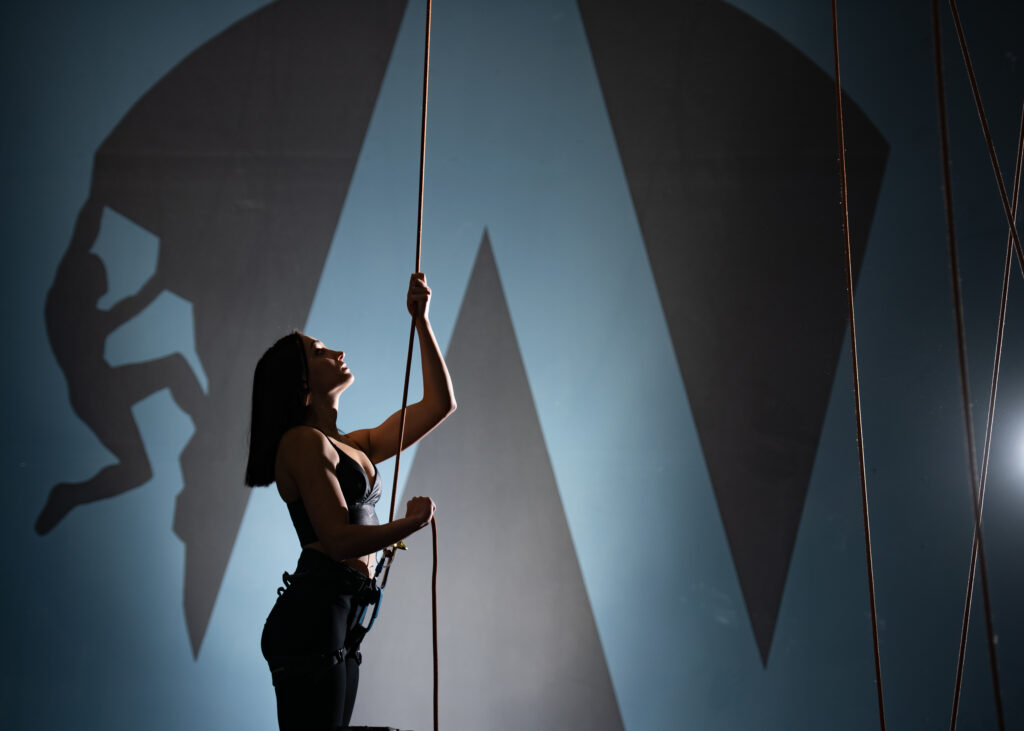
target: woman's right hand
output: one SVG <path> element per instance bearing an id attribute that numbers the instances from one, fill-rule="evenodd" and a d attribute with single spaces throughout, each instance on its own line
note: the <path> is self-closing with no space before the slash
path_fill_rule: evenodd
<path id="1" fill-rule="evenodd" d="M 410 499 L 407 503 L 406 518 L 415 521 L 417 529 L 425 527 L 432 520 L 437 505 L 428 497 L 418 496 Z"/>
<path id="2" fill-rule="evenodd" d="M 407 296 L 407 308 L 413 318 L 416 322 L 427 319 L 428 314 L 431 291 L 426 283 L 425 274 L 421 273 L 415 273 L 411 275 L 409 288 Z"/>

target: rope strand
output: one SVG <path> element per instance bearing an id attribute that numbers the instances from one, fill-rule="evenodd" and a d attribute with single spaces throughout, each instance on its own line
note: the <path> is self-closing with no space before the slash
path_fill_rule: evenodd
<path id="1" fill-rule="evenodd" d="M 429 76 L 431 17 L 431 0 L 427 0 L 426 17 L 424 68 L 422 99 L 420 154 L 418 198 L 416 252 L 415 257 L 415 273 L 421 273 L 422 247 L 422 233 L 425 172 L 425 161 Z M 403 391 L 399 433 L 399 447 L 396 458 L 389 516 L 389 522 L 394 520 L 401 452 L 404 446 L 404 440 L 412 355 L 415 332 L 415 321 L 413 321 L 410 332 Z"/>
<path id="2" fill-rule="evenodd" d="M 941 29 L 938 11 L 938 0 L 932 0 L 931 5 L 934 54 L 936 77 L 939 133 L 943 182 L 944 208 L 948 241 L 951 258 L 955 260 L 955 226 L 953 218 L 950 166 L 950 155 L 948 137 L 941 44 Z M 955 678 L 953 703 L 951 712 L 950 729 L 956 729 L 963 668 L 963 651 L 959 655 Z M 954 309 L 958 339 L 958 357 L 962 359 L 962 351 L 960 347 L 961 323 L 961 311 L 959 305 L 959 280 L 953 269 L 952 284 L 954 295 Z M 972 503 L 975 507 L 976 518 L 974 456 L 973 449 L 968 448 L 968 457 L 972 496 Z M 969 622 L 965 621 L 961 629 L 960 647 L 965 648 Z M 964 616 L 969 617 L 973 591 L 968 590 L 965 601 Z M 975 567 L 973 561 L 969 573 L 968 586 L 973 587 Z M 973 445 L 973 431 L 968 416 L 967 439 Z M 961 362 L 961 391 L 964 382 Z M 966 405 L 968 415 L 970 409 L 969 398 Z"/>
<path id="3" fill-rule="evenodd" d="M 1012 237 L 1008 234 L 997 333 L 997 340 L 989 402 L 979 490 L 979 523 L 983 510 L 986 491 L 994 421 L 995 404 L 1004 338 L 1006 312 L 1013 251 Z M 990 671 L 993 681 L 994 704 L 999 731 L 1005 731 L 1006 726 L 1002 698 L 995 630 L 991 604 L 983 537 L 979 529 L 972 543 L 972 564 L 976 559 L 976 553 L 980 553 L 980 564 L 989 652 Z M 1014 173 L 1012 208 L 1013 220 L 1016 224 L 1024 149 L 1024 106 L 1023 104 Z"/>
<path id="4" fill-rule="evenodd" d="M 974 538 L 972 542 L 972 556 L 966 593 L 950 722 L 951 731 L 955 730 L 958 718 L 959 704 L 976 566 L 976 557 L 980 554 L 982 567 L 984 600 L 986 606 L 990 660 L 995 655 L 995 640 L 989 612 L 990 600 L 987 594 L 987 576 L 981 518 L 981 497 L 978 479 L 977 458 L 972 416 L 959 264 L 955 233 L 949 139 L 944 84 L 941 44 L 941 28 L 937 0 L 932 0 L 932 17 L 943 186 L 944 203 L 956 332 L 961 399 L 965 429 L 971 499 L 974 518 Z M 998 167 L 996 171 L 1004 201 L 1006 197 Z M 998 672 L 993 661 L 994 683 L 998 687 Z M 1012 234 L 1013 219 L 1011 214 L 1010 221 Z M 966 46 L 962 44 L 962 50 L 966 55 Z M 975 100 L 980 106 L 980 95 Z"/>
<path id="5" fill-rule="evenodd" d="M 997 333 L 996 345 L 986 424 L 986 437 L 983 452 L 980 486 L 980 496 L 982 504 L 986 490 L 994 420 L 994 413 L 1004 336 L 1006 311 L 1008 300 L 1008 292 L 1013 255 L 1013 239 L 1008 233 L 1007 240 Z M 1015 223 L 1017 214 L 1024 154 L 1024 104 L 1022 104 L 1021 117 L 1015 164 L 1012 207 L 1012 213 Z"/>
<path id="6" fill-rule="evenodd" d="M 411 364 L 415 333 L 415 321 L 413 321 L 410 331 L 403 390 L 399 432 L 399 441 L 393 477 L 393 482 L 389 515 L 389 523 L 394 520 L 402 450 L 404 449 L 404 441 L 408 401 L 408 394 L 411 371 Z"/>
<path id="7" fill-rule="evenodd" d="M 974 573 L 979 554 L 981 558 L 980 568 L 990 666 L 993 683 L 994 704 L 998 729 L 1004 731 L 1005 725 L 994 623 L 992 615 L 983 537 L 982 520 L 994 423 L 994 415 L 1005 328 L 1005 320 L 1013 250 L 1012 236 L 1008 235 L 1005 257 L 994 361 L 987 413 L 985 438 L 977 503 L 977 518 L 974 526 L 970 564 L 961 632 L 961 641 L 958 651 L 958 681 L 965 661 L 967 629 L 970 617 L 970 597 L 973 592 Z M 1012 211 L 1015 222 L 1020 185 L 1022 154 L 1024 150 L 1024 108 L 1022 108 L 1021 126 L 1018 141 L 1013 190 L 1013 204 Z M 954 714 L 958 701 L 956 697 L 954 703 Z M 959 693 L 959 682 L 954 692 Z"/>
<path id="8" fill-rule="evenodd" d="M 421 272 L 425 169 L 430 50 L 431 17 L 432 5 L 431 0 L 427 0 L 421 125 L 420 158 L 415 273 Z M 401 455 L 404 445 L 412 355 L 416 329 L 415 318 L 413 320 L 410 331 L 404 380 L 398 442 L 389 515 L 389 522 L 394 520 Z M 436 518 L 431 520 L 433 559 L 431 586 L 432 600 L 432 640 L 434 685 L 433 706 L 433 723 L 434 731 L 439 730 L 438 659 L 437 624 L 437 541 Z"/>
<path id="9" fill-rule="evenodd" d="M 840 69 L 837 12 L 836 0 L 832 0 L 832 19 L 837 129 L 843 223 L 846 282 L 849 315 L 859 467 L 871 617 L 876 687 L 880 722 L 880 729 L 885 730 L 885 718 L 880 657 L 879 639 L 869 515 L 860 390 L 854 302 L 854 288 L 849 224 L 847 180 Z"/>
<path id="10" fill-rule="evenodd" d="M 419 196 L 417 231 L 416 266 L 415 272 L 421 272 L 422 237 L 423 205 L 425 174 L 425 161 L 426 139 L 430 54 L 431 12 L 431 0 L 427 0 L 423 83 L 422 102 L 420 161 Z"/>
<path id="11" fill-rule="evenodd" d="M 967 44 L 965 35 L 955 0 L 949 0 L 950 7 L 956 29 L 958 40 L 971 88 L 993 170 L 999 191 L 1002 205 L 1010 231 L 1020 269 L 1024 275 L 1024 255 L 1015 224 L 1015 217 L 1011 210 L 1007 195 L 1004 181 L 999 166 L 992 137 L 982 103 L 980 92 Z"/>
<path id="12" fill-rule="evenodd" d="M 431 522 L 433 554 L 432 583 L 432 631 L 433 653 L 433 715 L 434 731 L 439 731 L 439 683 L 438 660 L 438 634 L 437 611 L 437 583 L 438 561 L 436 516 Z"/>

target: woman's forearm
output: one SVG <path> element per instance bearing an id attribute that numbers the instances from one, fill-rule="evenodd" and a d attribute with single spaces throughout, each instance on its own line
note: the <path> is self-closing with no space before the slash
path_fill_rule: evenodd
<path id="1" fill-rule="evenodd" d="M 422 527 L 415 519 L 404 517 L 382 525 L 358 525 L 348 524 L 337 527 L 326 539 L 320 538 L 330 557 L 338 561 L 362 557 L 384 549 L 407 537 Z"/>
<path id="2" fill-rule="evenodd" d="M 437 410 L 439 418 L 443 418 L 453 411 L 456 406 L 453 384 L 442 354 L 428 319 L 424 317 L 416 322 L 422 368 L 423 396 L 423 404 Z"/>

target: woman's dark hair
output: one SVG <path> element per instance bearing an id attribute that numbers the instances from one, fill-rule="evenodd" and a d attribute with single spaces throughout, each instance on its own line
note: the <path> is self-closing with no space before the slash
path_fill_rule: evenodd
<path id="1" fill-rule="evenodd" d="M 275 465 L 278 443 L 285 432 L 304 421 L 308 386 L 308 368 L 303 341 L 297 331 L 281 338 L 265 352 L 258 362 L 254 373 L 248 462 L 244 482 L 250 487 L 268 485 L 275 480 Z"/>

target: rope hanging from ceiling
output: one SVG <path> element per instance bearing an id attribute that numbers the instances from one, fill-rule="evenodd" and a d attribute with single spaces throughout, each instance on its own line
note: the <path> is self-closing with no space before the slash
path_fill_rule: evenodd
<path id="1" fill-rule="evenodd" d="M 960 278 L 956 252 L 950 160 L 941 45 L 941 27 L 937 0 L 932 0 L 932 19 L 944 195 L 950 256 L 950 265 L 956 319 L 962 402 L 969 462 L 973 529 L 972 547 L 961 630 L 950 723 L 950 730 L 956 729 L 976 569 L 980 569 L 989 661 L 993 684 L 994 704 L 998 728 L 1003 731 L 1005 724 L 996 643 L 996 636 L 992 614 L 983 536 L 982 517 L 993 429 L 995 404 L 1001 360 L 1012 252 L 1016 252 L 1018 264 L 1024 273 L 1024 260 L 1015 221 L 1020 185 L 1022 153 L 1024 149 L 1024 113 L 1023 109 L 1016 157 L 1012 207 L 1009 203 L 969 51 L 963 26 L 955 0 L 949 2 L 958 41 L 1009 229 L 997 332 L 997 340 L 989 398 L 981 470 L 977 470 L 960 290 Z"/>
<path id="2" fill-rule="evenodd" d="M 429 76 L 431 22 L 432 2 L 427 0 L 424 49 L 419 179 L 415 265 L 415 273 L 421 273 L 424 188 Z M 439 730 L 438 632 L 437 623 L 437 579 L 438 567 L 436 514 L 431 521 L 432 545 L 433 554 L 431 588 L 433 669 L 433 731 Z M 402 450 L 404 445 L 412 357 L 416 330 L 414 317 L 409 334 L 399 430 L 399 446 L 396 457 L 389 513 L 389 522 L 394 520 Z M 386 567 L 381 586 L 387 581 L 387 573 L 394 558 L 396 549 L 404 546 L 400 544 L 385 550 Z"/>

